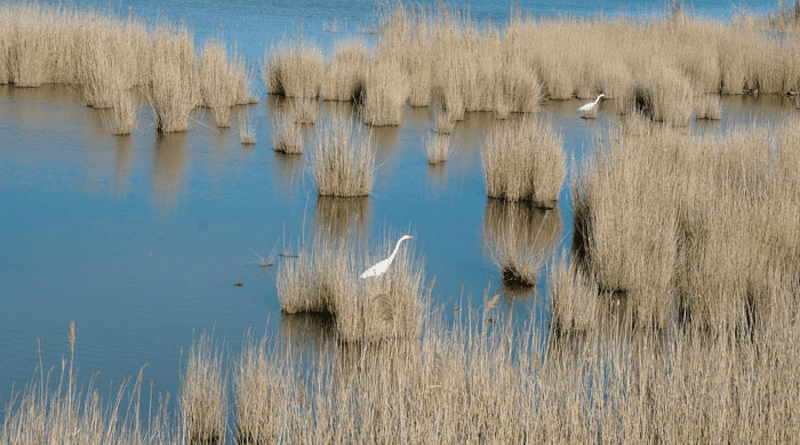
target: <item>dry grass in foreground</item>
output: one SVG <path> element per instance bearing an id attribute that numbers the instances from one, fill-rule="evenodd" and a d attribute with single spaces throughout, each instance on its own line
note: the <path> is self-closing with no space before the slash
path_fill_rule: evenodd
<path id="1" fill-rule="evenodd" d="M 180 405 L 182 417 L 182 425 L 185 435 L 192 444 L 205 445 L 223 445 L 227 434 L 228 420 L 228 380 L 223 371 L 223 354 L 220 346 L 215 344 L 213 336 L 203 332 L 198 340 L 193 342 L 189 355 L 181 385 Z"/>
<path id="2" fill-rule="evenodd" d="M 587 277 L 565 260 L 558 265 L 557 284 L 552 287 L 553 311 L 564 314 L 574 297 L 581 306 L 575 315 L 592 308 L 607 312 L 607 318 L 592 316 L 574 320 L 583 330 L 541 332 L 537 327 L 521 328 L 502 320 L 490 325 L 495 297 L 447 322 L 441 317 L 428 318 L 421 337 L 410 339 L 396 338 L 361 344 L 322 342 L 313 347 L 294 337 L 300 331 L 286 330 L 287 338 L 245 336 L 241 352 L 233 361 L 235 439 L 240 443 L 387 443 L 391 442 L 459 444 L 468 443 L 506 444 L 535 442 L 544 444 L 649 443 L 791 443 L 800 433 L 800 426 L 793 420 L 800 415 L 800 376 L 795 372 L 800 361 L 797 286 L 775 287 L 772 296 L 776 309 L 749 327 L 749 336 L 738 335 L 736 326 L 722 326 L 713 331 L 693 322 L 669 325 L 662 330 L 632 328 L 613 315 L 608 306 L 600 307 Z M 130 392 L 125 385 L 105 403 L 97 389 L 78 389 L 71 359 L 63 362 L 61 378 L 55 388 L 43 371 L 5 407 L 5 421 L 0 427 L 0 443 L 17 445 L 31 443 L 142 444 L 191 443 L 179 419 L 170 418 L 166 401 L 140 419 L 140 375 Z M 69 341 L 74 351 L 74 330 Z"/>
<path id="3" fill-rule="evenodd" d="M 372 133 L 352 117 L 339 114 L 333 116 L 316 125 L 311 160 L 311 168 L 316 184 L 319 196 L 355 197 L 368 196 L 373 189 L 375 173 L 375 157 Z"/>

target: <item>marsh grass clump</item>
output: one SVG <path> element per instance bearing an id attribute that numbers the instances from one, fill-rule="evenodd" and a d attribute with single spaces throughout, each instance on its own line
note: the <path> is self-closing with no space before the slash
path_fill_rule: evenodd
<path id="1" fill-rule="evenodd" d="M 364 94 L 365 78 L 371 60 L 368 48 L 364 42 L 359 40 L 347 40 L 342 42 L 337 42 L 332 60 L 326 65 L 321 87 L 321 94 L 324 100 L 342 101 L 360 103 Z"/>
<path id="2" fill-rule="evenodd" d="M 516 121 L 496 121 L 493 127 L 488 134 L 481 152 L 486 189 L 489 197 L 511 201 L 520 201 L 529 200 L 544 208 L 551 208 L 555 206 L 565 175 L 565 159 L 562 147 L 563 143 L 560 137 L 550 125 L 524 118 Z"/>
<path id="3" fill-rule="evenodd" d="M 203 45 L 199 60 L 199 82 L 204 105 L 211 109 L 216 123 L 218 127 L 225 128 L 230 127 L 230 107 L 247 101 L 247 87 L 241 84 L 247 85 L 247 73 L 244 58 L 234 52 L 230 55 L 223 42 L 216 39 L 210 39 Z"/>
<path id="4" fill-rule="evenodd" d="M 268 350 L 266 335 L 259 341 L 254 338 L 252 331 L 248 331 L 244 338 L 242 348 L 233 372 L 233 390 L 236 412 L 236 433 L 237 443 L 241 445 L 250 444 L 254 445 L 274 443 L 285 429 L 286 416 L 281 408 L 293 386 L 291 383 L 294 379 L 291 369 L 275 350 Z"/>
<path id="5" fill-rule="evenodd" d="M 424 292 L 424 260 L 421 255 L 415 254 L 413 241 L 406 241 L 399 248 L 396 256 L 387 271 L 379 276 L 357 279 L 357 289 L 355 294 L 337 294 L 335 303 L 336 329 L 339 340 L 345 342 L 372 342 L 388 338 L 417 338 L 421 335 L 423 321 L 427 306 L 427 297 Z M 388 257 L 395 247 L 400 236 L 389 232 L 380 244 L 368 246 L 359 243 L 353 257 L 355 266 L 362 266 L 357 270 L 357 275 L 372 265 Z"/>
<path id="6" fill-rule="evenodd" d="M 575 205 L 575 237 L 581 237 L 580 241 L 573 244 L 585 247 L 587 271 L 597 283 L 600 291 L 626 295 L 634 314 L 631 320 L 639 325 L 663 327 L 668 324 L 674 311 L 674 269 L 677 259 L 678 237 L 678 203 L 682 189 L 676 186 L 682 182 L 676 173 L 687 167 L 686 157 L 681 155 L 687 139 L 667 127 L 630 135 L 608 135 L 608 145 L 600 146 L 583 167 L 581 178 L 576 180 L 573 190 L 573 201 Z"/>
<path id="7" fill-rule="evenodd" d="M 675 70 L 661 70 L 650 74 L 649 76 L 637 83 L 633 84 L 631 95 L 633 108 L 638 112 L 655 121 L 668 123 L 675 126 L 687 126 L 694 107 L 694 95 L 693 88 L 689 80 L 681 73 Z"/>
<path id="8" fill-rule="evenodd" d="M 273 149 L 278 152 L 289 154 L 296 154 L 303 153 L 304 147 L 303 135 L 301 125 L 297 124 L 290 112 L 280 111 L 274 113 L 270 120 L 270 132 L 273 143 Z"/>
<path id="9" fill-rule="evenodd" d="M 103 119 L 105 127 L 113 134 L 118 136 L 129 135 L 135 129 L 138 119 L 140 107 L 137 98 L 138 94 L 131 89 L 126 91 L 119 91 L 112 99 L 110 110 L 104 110 Z"/>
<path id="10" fill-rule="evenodd" d="M 433 131 L 438 134 L 448 135 L 452 133 L 455 127 L 456 122 L 453 116 L 447 113 L 446 109 L 441 106 L 432 107 L 432 112 L 431 110 L 433 125 Z"/>
<path id="11" fill-rule="evenodd" d="M 361 110 L 365 123 L 374 126 L 386 126 L 399 125 L 402 119 L 410 87 L 408 80 L 402 72 L 399 63 L 392 59 L 380 57 L 368 67 L 364 85 L 364 95 Z"/>
<path id="12" fill-rule="evenodd" d="M 535 286 L 537 277 L 551 257 L 561 232 L 561 218 L 557 209 L 546 210 L 534 207 L 530 201 L 510 202 L 489 198 L 486 204 L 482 226 L 482 230 L 484 241 L 489 249 L 492 260 L 501 271 L 504 284 L 512 286 Z"/>
<path id="13" fill-rule="evenodd" d="M 351 116 L 345 116 L 337 114 L 316 125 L 311 160 L 311 168 L 316 184 L 319 196 L 357 197 L 369 195 L 373 187 L 375 174 L 375 157 L 371 132 Z"/>
<path id="14" fill-rule="evenodd" d="M 319 97 L 324 71 L 324 63 L 322 54 L 313 43 L 305 41 L 301 38 L 299 42 L 292 44 L 285 44 L 268 49 L 262 65 L 262 78 L 270 94 L 289 97 L 314 98 Z"/>
<path id="15" fill-rule="evenodd" d="M 427 135 L 424 142 L 426 156 L 429 164 L 433 165 L 445 162 L 452 150 L 453 144 L 451 134 L 433 133 Z"/>
<path id="16" fill-rule="evenodd" d="M 164 133 L 188 131 L 189 115 L 190 111 L 201 102 L 200 89 L 194 61 L 194 49 L 192 37 L 187 28 L 183 27 L 177 29 L 166 24 L 161 24 L 153 38 L 151 53 L 151 67 L 152 79 L 145 89 L 145 93 L 152 108 L 156 119 L 156 129 Z"/>
<path id="17" fill-rule="evenodd" d="M 335 320 L 337 337 L 341 342 L 374 341 L 386 338 L 419 336 L 426 304 L 422 289 L 424 277 L 424 262 L 421 257 L 413 254 L 413 247 L 403 246 L 398 252 L 388 271 L 380 276 L 360 279 L 359 275 L 371 265 L 387 257 L 395 246 L 396 238 L 388 236 L 378 249 L 369 246 L 352 231 L 343 234 L 321 229 L 298 250 L 297 258 L 287 258 L 279 265 L 276 279 L 282 312 L 287 314 L 308 313 L 331 313 Z"/>
<path id="18" fill-rule="evenodd" d="M 282 312 L 287 314 L 308 313 L 334 313 L 335 309 L 334 302 L 337 294 L 354 295 L 356 275 L 352 264 L 351 253 L 348 249 L 348 237 L 334 237 L 324 231 L 318 231 L 298 249 L 296 256 L 286 258 L 278 266 L 276 284 Z"/>
<path id="19" fill-rule="evenodd" d="M 223 371 L 223 354 L 220 346 L 214 344 L 212 336 L 203 331 L 198 341 L 194 340 L 188 356 L 183 378 L 181 382 L 180 404 L 184 433 L 188 440 L 194 444 L 224 444 L 228 423 L 228 389 L 227 376 Z"/>

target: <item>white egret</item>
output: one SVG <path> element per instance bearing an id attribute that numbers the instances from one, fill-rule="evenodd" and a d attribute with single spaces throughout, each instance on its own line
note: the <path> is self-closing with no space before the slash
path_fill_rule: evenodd
<path id="1" fill-rule="evenodd" d="M 580 111 L 585 112 L 589 112 L 593 111 L 599 102 L 601 98 L 606 97 L 604 96 L 606 95 L 601 93 L 594 102 L 591 102 L 584 105 L 579 108 Z"/>
<path id="2" fill-rule="evenodd" d="M 362 279 L 370 277 L 376 277 L 384 274 L 392 262 L 397 253 L 401 243 L 405 240 L 410 239 L 414 239 L 414 236 L 404 235 L 398 241 L 394 250 L 388 258 L 381 261 L 371 267 L 359 276 Z"/>

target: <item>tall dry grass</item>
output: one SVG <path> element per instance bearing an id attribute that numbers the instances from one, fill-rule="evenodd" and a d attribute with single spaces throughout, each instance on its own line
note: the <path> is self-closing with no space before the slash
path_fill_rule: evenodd
<path id="1" fill-rule="evenodd" d="M 392 58 L 379 57 L 368 68 L 365 76 L 363 101 L 361 105 L 361 113 L 367 125 L 378 126 L 399 125 L 402 119 L 409 92 L 410 86 L 408 79 L 400 72 L 400 64 Z"/>
<path id="2" fill-rule="evenodd" d="M 79 444 L 96 445 L 114 443 L 123 444 L 182 443 L 182 436 L 171 416 L 168 397 L 155 400 L 151 396 L 148 407 L 142 406 L 142 386 L 144 366 L 140 369 L 136 378 L 127 378 L 118 384 L 109 386 L 111 393 L 104 395 L 96 386 L 96 376 L 87 380 L 80 378 L 75 363 L 77 340 L 75 322 L 72 321 L 67 339 L 70 346 L 69 358 L 62 358 L 59 372 L 53 367 L 46 369 L 41 359 L 31 380 L 22 391 L 14 392 L 4 406 L 4 420 L 0 428 L 0 444 L 19 445 L 36 443 L 49 444 Z"/>
<path id="3" fill-rule="evenodd" d="M 551 208 L 555 206 L 565 175 L 565 158 L 562 139 L 549 124 L 526 119 L 512 121 L 497 121 L 487 135 L 481 154 L 487 193 L 489 197 L 512 201 L 529 200 L 544 208 Z"/>
<path id="4" fill-rule="evenodd" d="M 197 444 L 225 444 L 229 415 L 228 410 L 228 376 L 224 373 L 223 364 L 224 359 L 221 347 L 214 342 L 213 336 L 203 332 L 198 340 L 194 341 L 191 347 L 181 382 L 180 398 L 179 402 L 181 411 L 183 433 L 190 443 Z"/>
<path id="5" fill-rule="evenodd" d="M 359 40 L 346 40 L 337 43 L 332 60 L 326 63 L 320 91 L 324 100 L 346 101 L 358 103 L 362 101 L 364 86 L 364 79 L 371 60 L 369 51 L 365 43 Z"/>
<path id="6" fill-rule="evenodd" d="M 371 131 L 351 116 L 336 114 L 316 125 L 311 160 L 311 168 L 319 196 L 357 197 L 370 195 L 374 184 L 375 170 L 375 161 L 374 144 Z"/>
<path id="7" fill-rule="evenodd" d="M 189 124 L 189 113 L 193 108 L 201 103 L 200 91 L 197 70 L 195 64 L 193 39 L 187 28 L 176 28 L 163 23 L 157 30 L 152 44 L 151 55 L 151 64 L 152 80 L 145 90 L 149 102 L 153 110 L 158 131 L 165 133 L 187 131 Z"/>

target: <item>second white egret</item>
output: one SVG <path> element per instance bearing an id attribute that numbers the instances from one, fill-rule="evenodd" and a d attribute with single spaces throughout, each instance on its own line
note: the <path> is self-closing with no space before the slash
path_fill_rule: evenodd
<path id="1" fill-rule="evenodd" d="M 588 112 L 593 111 L 598 104 L 601 98 L 605 97 L 605 94 L 601 93 L 594 102 L 591 102 L 584 105 L 579 108 L 580 111 L 584 112 Z"/>

